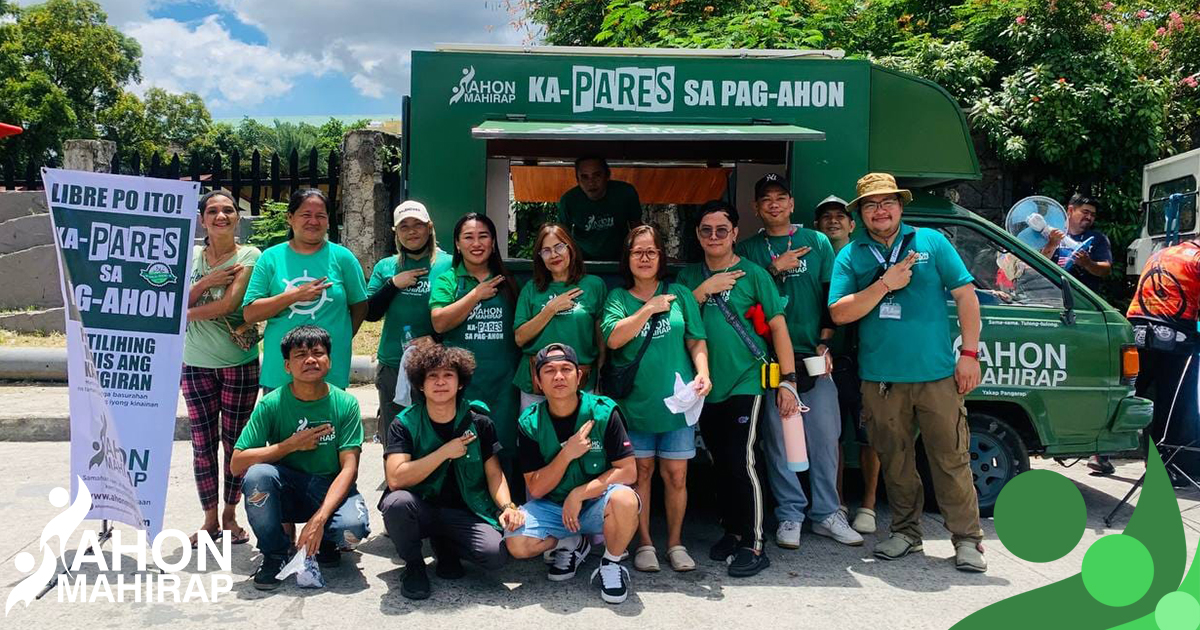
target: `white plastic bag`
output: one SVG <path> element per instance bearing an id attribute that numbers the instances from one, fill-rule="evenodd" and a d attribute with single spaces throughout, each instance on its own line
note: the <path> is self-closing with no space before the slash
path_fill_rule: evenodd
<path id="1" fill-rule="evenodd" d="M 401 358 L 399 372 L 397 378 L 394 402 L 403 407 L 407 407 L 412 404 L 411 389 L 411 385 L 408 379 L 405 367 L 410 354 L 415 348 L 415 344 L 409 344 L 405 349 Z"/>
<path id="2" fill-rule="evenodd" d="M 693 426 L 698 422 L 704 403 L 704 397 L 697 395 L 695 388 L 695 380 L 684 384 L 680 373 L 676 372 L 674 390 L 672 396 L 665 398 L 664 403 L 672 413 L 684 413 L 688 425 Z"/>
<path id="3" fill-rule="evenodd" d="M 302 588 L 323 588 L 326 584 L 325 580 L 314 557 L 306 555 L 305 549 L 300 549 L 293 557 L 280 571 L 276 576 L 277 579 L 284 580 L 295 573 L 298 586 Z"/>

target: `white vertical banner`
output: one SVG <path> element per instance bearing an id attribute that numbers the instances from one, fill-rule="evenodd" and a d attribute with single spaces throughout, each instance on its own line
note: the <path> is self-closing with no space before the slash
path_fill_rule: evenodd
<path id="1" fill-rule="evenodd" d="M 76 480 L 82 478 L 92 493 L 91 519 L 112 519 L 146 530 L 151 539 L 162 529 L 178 400 L 191 268 L 191 256 L 199 183 L 53 169 L 42 170 L 54 233 L 66 314 L 71 431 L 71 495 L 76 496 Z"/>

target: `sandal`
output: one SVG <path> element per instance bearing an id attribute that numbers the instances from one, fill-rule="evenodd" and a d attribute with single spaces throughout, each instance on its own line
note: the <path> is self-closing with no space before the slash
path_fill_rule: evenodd
<path id="1" fill-rule="evenodd" d="M 208 535 L 215 542 L 221 540 L 221 536 L 223 535 L 223 530 L 219 529 L 207 530 L 200 530 L 192 534 L 189 538 L 190 545 L 192 549 L 196 549 L 198 545 L 198 536 L 201 531 L 207 531 Z"/>
<path id="2" fill-rule="evenodd" d="M 683 545 L 676 545 L 667 550 L 667 557 L 673 570 L 677 572 L 686 572 L 696 570 L 696 564 L 694 560 L 688 553 L 686 549 Z"/>
<path id="3" fill-rule="evenodd" d="M 250 541 L 250 535 L 244 528 L 240 527 L 236 530 L 227 530 L 232 545 L 239 545 L 247 543 Z"/>
<path id="4" fill-rule="evenodd" d="M 638 548 L 635 553 L 634 566 L 638 571 L 647 572 L 658 572 L 660 569 L 655 549 L 652 545 L 646 545 Z"/>
<path id="5" fill-rule="evenodd" d="M 860 507 L 858 510 L 851 526 L 854 530 L 860 534 L 872 534 L 876 532 L 876 512 L 872 509 Z"/>

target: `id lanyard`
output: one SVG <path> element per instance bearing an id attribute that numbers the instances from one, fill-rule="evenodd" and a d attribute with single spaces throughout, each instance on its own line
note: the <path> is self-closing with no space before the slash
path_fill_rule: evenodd
<path id="1" fill-rule="evenodd" d="M 874 246 L 868 246 L 868 248 L 876 259 L 878 263 L 885 271 L 891 266 L 895 265 L 905 242 L 904 239 L 899 239 L 894 246 L 891 252 L 889 259 L 885 261 L 883 256 Z M 880 319 L 900 319 L 900 312 L 899 305 L 894 303 L 894 294 L 889 290 L 885 303 L 880 305 Z"/>

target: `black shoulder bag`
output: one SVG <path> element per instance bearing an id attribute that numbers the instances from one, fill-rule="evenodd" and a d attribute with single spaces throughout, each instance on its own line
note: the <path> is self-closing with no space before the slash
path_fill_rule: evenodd
<path id="1" fill-rule="evenodd" d="M 603 395 L 616 399 L 624 399 L 632 393 L 639 365 L 653 337 L 657 322 L 667 313 L 659 313 L 652 316 L 648 322 L 648 331 L 633 361 L 629 364 L 617 366 L 611 359 L 605 362 L 600 371 L 599 382 Z M 655 295 L 660 294 L 657 290 Z"/>

